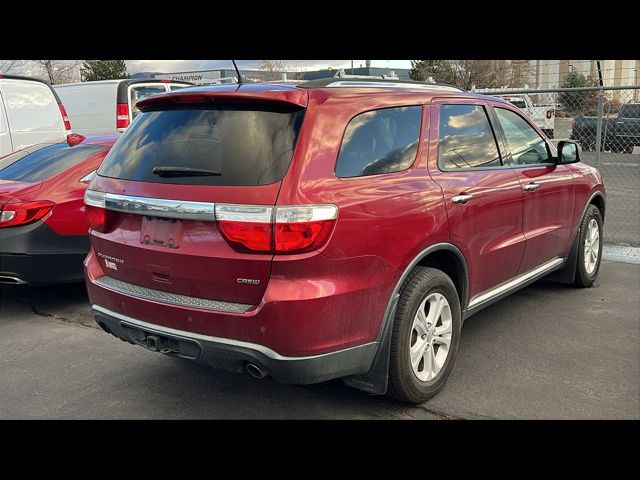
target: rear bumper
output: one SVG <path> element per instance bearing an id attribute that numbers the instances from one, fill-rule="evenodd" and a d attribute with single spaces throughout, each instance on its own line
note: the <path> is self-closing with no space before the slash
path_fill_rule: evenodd
<path id="1" fill-rule="evenodd" d="M 286 357 L 262 345 L 193 333 L 149 323 L 126 316 L 94 304 L 92 310 L 95 321 L 106 331 L 124 341 L 169 355 L 193 360 L 213 367 L 220 370 L 235 372 L 243 372 L 249 363 L 255 364 L 279 382 L 295 384 L 311 384 L 351 375 L 368 373 L 378 346 L 377 341 L 325 354 L 303 357 Z"/>
<path id="2" fill-rule="evenodd" d="M 0 253 L 0 283 L 38 285 L 43 284 L 66 283 L 79 282 L 83 281 L 82 261 L 87 254 L 8 254 Z"/>
<path id="3" fill-rule="evenodd" d="M 198 296 L 170 293 L 162 284 L 141 286 L 107 279 L 112 271 L 104 268 L 95 250 L 91 250 L 85 261 L 86 282 L 90 303 L 153 325 L 210 337 L 230 339 L 264 346 L 286 357 L 310 357 L 343 350 L 376 341 L 388 299 L 395 284 L 394 271 L 372 257 L 360 257 L 332 262 L 318 255 L 312 259 L 305 258 L 306 270 L 296 266 L 296 273 L 285 272 L 286 266 L 274 265 L 273 270 L 278 269 L 278 276 L 273 273 L 261 302 L 257 305 L 231 304 L 229 298 L 210 300 Z"/>
<path id="4" fill-rule="evenodd" d="M 0 229 L 0 283 L 11 283 L 18 284 L 22 283 L 35 284 L 78 282 L 83 280 L 83 261 L 89 249 L 88 235 L 76 236 L 61 236 L 57 234 L 47 225 L 40 221 L 29 225 Z"/>

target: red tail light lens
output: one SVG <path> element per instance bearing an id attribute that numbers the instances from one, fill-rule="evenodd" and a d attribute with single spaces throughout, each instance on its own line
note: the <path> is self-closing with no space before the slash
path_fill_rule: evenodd
<path id="1" fill-rule="evenodd" d="M 334 220 L 329 220 L 317 222 L 284 224 L 276 224 L 275 235 L 275 250 L 279 253 L 299 253 L 314 250 L 323 245 L 327 239 L 333 226 Z"/>
<path id="2" fill-rule="evenodd" d="M 267 252 L 271 251 L 271 224 L 266 223 L 234 222 L 220 221 L 218 223 L 220 231 L 227 240 L 231 242 L 240 244 L 250 250 L 257 251 Z"/>
<path id="3" fill-rule="evenodd" d="M 105 207 L 105 200 L 104 193 L 87 189 L 85 192 L 85 211 L 88 225 L 90 229 L 103 233 L 107 232 L 110 228 L 110 213 Z"/>
<path id="4" fill-rule="evenodd" d="M 86 215 L 87 221 L 89 228 L 97 231 L 103 233 L 107 231 L 107 221 L 108 213 L 105 208 L 89 205 L 85 205 L 86 211 Z"/>
<path id="5" fill-rule="evenodd" d="M 546 111 L 546 117 L 547 119 L 551 119 L 553 115 L 553 110 L 550 109 Z"/>
<path id="6" fill-rule="evenodd" d="M 49 201 L 33 201 L 35 202 L 15 203 L 5 204 L 0 213 L 0 228 L 10 227 L 30 224 L 43 218 L 56 204 Z"/>
<path id="7" fill-rule="evenodd" d="M 124 129 L 128 127 L 130 123 L 129 108 L 128 104 L 117 104 L 116 119 L 116 129 Z"/>
<path id="8" fill-rule="evenodd" d="M 65 108 L 62 104 L 58 104 L 64 122 L 65 128 L 69 133 L 71 130 L 71 125 Z"/>
<path id="9" fill-rule="evenodd" d="M 312 205 L 275 207 L 275 222 L 273 222 L 273 207 L 219 204 L 216 207 L 216 216 L 221 233 L 228 241 L 250 251 L 269 252 L 277 254 L 293 254 L 302 253 L 318 249 L 325 244 L 329 237 L 336 219 L 338 208 L 334 205 Z"/>

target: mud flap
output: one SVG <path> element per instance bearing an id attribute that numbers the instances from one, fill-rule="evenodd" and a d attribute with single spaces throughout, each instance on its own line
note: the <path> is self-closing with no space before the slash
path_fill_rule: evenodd
<path id="1" fill-rule="evenodd" d="M 393 323 L 395 316 L 398 301 L 400 297 L 399 293 L 395 294 L 389 313 L 384 319 L 383 333 L 375 356 L 370 369 L 368 373 L 363 375 L 357 375 L 343 378 L 343 382 L 349 386 L 374 395 L 384 395 L 387 391 L 391 340 Z"/>

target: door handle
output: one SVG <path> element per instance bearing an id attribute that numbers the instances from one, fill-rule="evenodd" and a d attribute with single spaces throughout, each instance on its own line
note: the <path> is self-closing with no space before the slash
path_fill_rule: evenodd
<path id="1" fill-rule="evenodd" d="M 473 195 L 469 194 L 463 194 L 452 197 L 452 202 L 455 204 L 465 204 L 469 202 L 473 197 Z"/>
<path id="2" fill-rule="evenodd" d="M 532 182 L 529 183 L 523 186 L 523 189 L 527 191 L 534 191 L 538 189 L 539 188 L 539 184 Z"/>

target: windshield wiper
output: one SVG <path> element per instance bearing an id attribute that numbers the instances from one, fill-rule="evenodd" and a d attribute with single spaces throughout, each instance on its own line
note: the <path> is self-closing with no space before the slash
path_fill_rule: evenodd
<path id="1" fill-rule="evenodd" d="M 154 167 L 152 173 L 161 177 L 181 177 L 204 176 L 221 176 L 222 174 L 216 171 L 205 169 L 191 168 L 185 167 L 164 166 Z"/>

